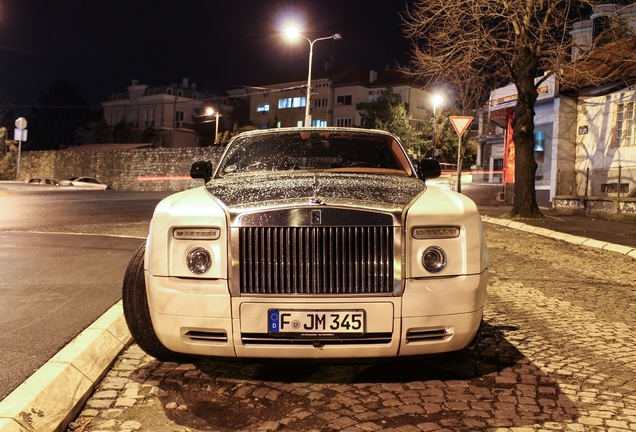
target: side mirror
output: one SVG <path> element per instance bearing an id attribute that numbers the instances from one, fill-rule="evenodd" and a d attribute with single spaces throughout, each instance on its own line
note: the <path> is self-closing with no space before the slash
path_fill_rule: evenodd
<path id="1" fill-rule="evenodd" d="M 417 175 L 423 180 L 436 178 L 440 177 L 441 173 L 441 167 L 438 161 L 434 159 L 421 159 L 416 162 L 416 167 Z"/>
<path id="2" fill-rule="evenodd" d="M 205 160 L 203 161 L 197 161 L 192 164 L 190 171 L 190 176 L 194 179 L 203 179 L 206 184 L 212 177 L 213 166 L 210 160 Z"/>

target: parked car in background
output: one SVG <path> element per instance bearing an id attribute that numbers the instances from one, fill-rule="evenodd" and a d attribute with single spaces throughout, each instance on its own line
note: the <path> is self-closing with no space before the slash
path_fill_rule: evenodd
<path id="1" fill-rule="evenodd" d="M 412 163 L 397 137 L 387 132 L 354 128 L 279 128 L 241 133 L 232 139 L 214 170 L 211 161 L 194 162 L 190 176 L 204 180 L 203 186 L 169 196 L 156 206 L 147 240 L 131 257 L 123 282 L 123 309 L 130 332 L 140 347 L 154 357 L 166 360 L 186 355 L 281 358 L 350 358 L 406 356 L 469 350 L 478 344 L 486 295 L 488 260 L 481 218 L 474 202 L 462 194 L 428 185 L 425 180 L 441 175 L 439 162 L 428 158 Z"/>
<path id="2" fill-rule="evenodd" d="M 59 182 L 57 180 L 48 178 L 32 178 L 27 181 L 28 184 L 37 184 L 44 185 L 59 186 Z"/>
<path id="3" fill-rule="evenodd" d="M 69 179 L 60 181 L 59 184 L 62 186 L 69 186 L 81 188 L 102 190 L 106 190 L 108 186 L 102 183 L 96 179 L 91 177 L 74 177 Z"/>

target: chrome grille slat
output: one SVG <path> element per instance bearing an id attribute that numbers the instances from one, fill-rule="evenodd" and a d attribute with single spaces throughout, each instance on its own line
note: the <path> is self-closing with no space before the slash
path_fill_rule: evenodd
<path id="1" fill-rule="evenodd" d="M 240 288 L 242 294 L 330 294 L 391 293 L 393 289 L 393 226 L 352 227 L 324 227 L 239 227 L 239 260 L 241 281 Z"/>

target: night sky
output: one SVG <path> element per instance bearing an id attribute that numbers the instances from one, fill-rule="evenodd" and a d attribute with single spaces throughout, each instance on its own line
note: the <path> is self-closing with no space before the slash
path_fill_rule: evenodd
<path id="1" fill-rule="evenodd" d="M 0 90 L 4 100 L 18 106 L 28 106 L 36 103 L 38 95 L 58 79 L 64 78 L 79 89 L 91 104 L 98 104 L 112 93 L 124 90 L 135 79 L 146 85 L 162 85 L 180 81 L 185 77 L 197 84 L 200 91 L 221 94 L 225 89 L 243 86 L 256 86 L 295 73 L 306 76 L 309 48 L 307 41 L 299 41 L 294 45 L 284 39 L 277 30 L 284 16 L 295 16 L 305 20 L 305 35 L 311 39 L 340 33 L 344 39 L 319 41 L 314 44 L 314 72 L 332 57 L 334 66 L 360 66 L 364 68 L 381 69 L 407 63 L 409 45 L 402 35 L 400 13 L 405 7 L 405 0 L 240 0 L 227 1 L 211 0 L 103 0 L 0 0 Z"/>

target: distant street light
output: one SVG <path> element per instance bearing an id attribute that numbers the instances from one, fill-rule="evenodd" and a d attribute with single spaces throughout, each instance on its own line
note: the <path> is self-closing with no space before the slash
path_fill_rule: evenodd
<path id="1" fill-rule="evenodd" d="M 435 94 L 437 95 L 433 95 L 432 102 L 433 100 L 433 127 L 432 138 L 433 152 L 432 157 L 436 157 L 439 154 L 437 150 L 436 134 L 437 124 L 436 110 L 437 106 L 441 104 L 443 100 L 441 95 Z"/>
<path id="2" fill-rule="evenodd" d="M 300 38 L 307 40 L 310 48 L 309 55 L 308 77 L 307 81 L 306 102 L 305 118 L 304 123 L 306 127 L 311 125 L 310 107 L 311 91 L 311 76 L 313 52 L 313 46 L 315 42 L 322 40 L 327 40 L 331 39 L 338 40 L 343 39 L 338 32 L 330 36 L 319 38 L 312 40 L 300 34 L 298 28 L 291 26 L 285 27 L 284 33 L 287 39 L 294 40 Z"/>
<path id="3" fill-rule="evenodd" d="M 210 116 L 214 115 L 216 117 L 215 124 L 215 130 L 214 143 L 216 144 L 217 139 L 218 135 L 219 120 L 220 114 L 217 109 L 216 111 L 211 107 L 206 107 L 205 112 L 206 116 Z"/>

